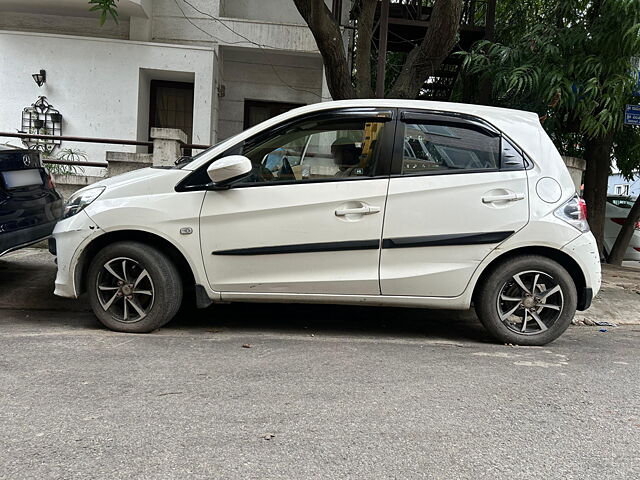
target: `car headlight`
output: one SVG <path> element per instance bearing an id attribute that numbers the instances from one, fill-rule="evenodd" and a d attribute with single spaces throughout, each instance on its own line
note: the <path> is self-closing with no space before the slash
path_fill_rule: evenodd
<path id="1" fill-rule="evenodd" d="M 65 219 L 70 217 L 80 212 L 98 198 L 107 187 L 102 186 L 80 191 L 72 195 L 66 202 L 62 218 Z"/>

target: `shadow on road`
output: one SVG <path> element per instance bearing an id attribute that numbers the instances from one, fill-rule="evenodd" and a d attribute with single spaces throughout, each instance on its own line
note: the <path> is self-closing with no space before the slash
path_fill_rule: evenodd
<path id="1" fill-rule="evenodd" d="M 324 334 L 352 336 L 420 338 L 435 338 L 453 341 L 474 341 L 489 342 L 489 338 L 472 311 L 462 312 L 439 310 L 332 305 L 233 303 L 213 306 L 203 311 L 189 305 L 185 306 L 174 320 L 161 330 L 188 332 L 207 331 L 285 333 L 296 335 Z M 44 250 L 34 249 L 24 249 L 0 258 L 0 310 L 30 310 L 29 319 L 23 321 L 36 323 L 40 326 L 60 324 L 74 328 L 103 328 L 93 317 L 87 303 L 86 296 L 77 300 L 57 297 L 53 294 L 56 267 L 50 254 Z M 52 315 L 43 312 L 57 312 Z"/>

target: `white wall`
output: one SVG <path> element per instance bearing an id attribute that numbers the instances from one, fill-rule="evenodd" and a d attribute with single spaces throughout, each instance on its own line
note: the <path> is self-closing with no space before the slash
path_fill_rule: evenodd
<path id="1" fill-rule="evenodd" d="M 161 42 L 203 45 L 229 45 L 253 48 L 256 43 L 267 49 L 312 52 L 317 51 L 316 43 L 308 27 L 302 24 L 290 24 L 283 20 L 273 23 L 265 23 L 261 20 L 242 18 L 219 18 L 219 0 L 189 0 L 202 14 L 181 0 L 154 0 L 152 15 L 152 40 Z M 277 15 L 298 15 L 291 0 L 266 0 L 257 3 L 255 11 L 264 13 L 269 10 Z M 273 2 L 283 6 L 276 9 L 271 6 Z"/>
<path id="2" fill-rule="evenodd" d="M 45 95 L 50 103 L 61 112 L 64 118 L 63 135 L 133 139 L 143 135 L 139 130 L 139 120 L 149 114 L 145 107 L 139 112 L 139 92 L 147 92 L 146 87 L 138 82 L 151 79 L 145 72 L 162 71 L 165 79 L 172 79 L 171 75 L 191 75 L 195 80 L 194 126 L 193 143 L 208 144 L 212 142 L 212 110 L 216 108 L 217 100 L 214 85 L 217 68 L 216 52 L 211 49 L 114 40 L 12 32 L 0 32 L 0 131 L 15 131 L 20 128 L 22 109 L 36 101 L 38 95 Z M 63 142 L 62 148 L 78 148 L 88 153 L 90 161 L 104 161 L 104 151 L 136 151 L 135 147 L 127 146 Z M 44 68 L 47 73 L 47 84 L 39 89 L 30 75 Z"/>
<path id="3" fill-rule="evenodd" d="M 116 24 L 112 21 L 107 21 L 102 28 L 96 18 L 53 15 L 35 13 L 13 12 L 0 11 L 0 30 L 46 33 L 122 39 L 128 39 L 130 28 L 128 19 L 122 19 Z"/>
<path id="4" fill-rule="evenodd" d="M 303 24 L 304 22 L 294 5 L 292 0 L 268 0 L 268 6 L 265 1 L 257 0 L 221 0 L 221 16 L 236 18 L 267 21 L 281 23 L 290 23 Z"/>
<path id="5" fill-rule="evenodd" d="M 322 63 L 319 55 L 297 55 L 271 52 L 255 49 L 222 48 L 220 50 L 220 81 L 225 87 L 225 96 L 219 99 L 219 139 L 224 139 L 243 130 L 244 104 L 245 99 L 308 104 L 319 102 L 321 98 L 322 82 Z"/>

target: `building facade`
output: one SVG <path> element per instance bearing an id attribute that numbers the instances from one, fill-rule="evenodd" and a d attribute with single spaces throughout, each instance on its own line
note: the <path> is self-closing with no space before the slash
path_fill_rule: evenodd
<path id="1" fill-rule="evenodd" d="M 631 179 L 626 179 L 620 173 L 616 173 L 609 176 L 607 193 L 610 195 L 619 195 L 636 197 L 640 195 L 640 171 Z"/>
<path id="2" fill-rule="evenodd" d="M 187 135 L 189 143 L 212 144 L 276 114 L 295 106 L 329 99 L 321 59 L 312 35 L 291 0 L 120 0 L 118 23 L 110 19 L 101 27 L 96 14 L 89 11 L 88 0 L 0 0 L 0 131 L 50 134 L 47 123 L 35 125 L 29 122 L 31 105 L 42 95 L 58 111 L 63 135 L 148 141 L 151 127 L 181 128 Z M 104 160 L 106 151 L 144 151 L 146 147 L 110 145 L 63 141 L 59 148 L 80 149 L 92 161 Z M 31 76 L 43 70 L 46 75 L 45 83 L 39 87 Z M 14 138 L 9 143 L 19 146 L 20 140 Z"/>

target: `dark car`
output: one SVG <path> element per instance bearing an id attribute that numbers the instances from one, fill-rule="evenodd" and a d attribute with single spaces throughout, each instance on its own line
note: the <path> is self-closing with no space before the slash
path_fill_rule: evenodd
<path id="1" fill-rule="evenodd" d="M 43 240 L 50 236 L 57 221 L 61 216 L 63 206 L 62 197 L 56 191 L 49 173 L 43 168 L 39 151 L 14 148 L 0 147 L 0 256 L 14 250 Z"/>

